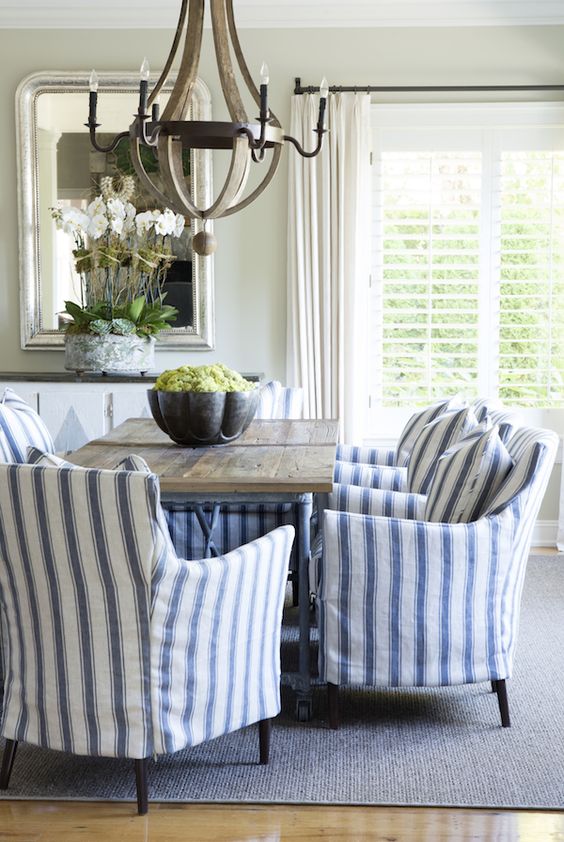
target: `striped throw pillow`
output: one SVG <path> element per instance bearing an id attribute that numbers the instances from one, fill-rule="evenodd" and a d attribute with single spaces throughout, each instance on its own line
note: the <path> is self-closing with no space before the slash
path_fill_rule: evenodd
<path id="1" fill-rule="evenodd" d="M 74 468 L 77 466 L 51 453 L 47 453 L 35 447 L 28 447 L 27 452 L 27 463 L 45 467 L 54 467 L 59 468 L 63 467 Z"/>
<path id="2" fill-rule="evenodd" d="M 396 448 L 396 458 L 394 464 L 398 467 L 406 467 L 414 444 L 420 433 L 426 425 L 445 412 L 461 407 L 461 402 L 458 396 L 442 400 L 412 415 L 403 430 L 399 438 Z"/>
<path id="3" fill-rule="evenodd" d="M 8 386 L 4 392 L 0 405 L 0 461 L 23 463 L 27 462 L 27 448 L 32 445 L 45 452 L 54 453 L 55 448 L 51 437 L 44 423 L 36 412 Z"/>
<path id="4" fill-rule="evenodd" d="M 496 494 L 513 466 L 513 461 L 500 438 L 498 426 L 484 432 L 478 430 L 456 443 L 439 458 L 436 469 L 428 490 L 425 511 L 425 519 L 429 521 L 450 523 L 469 522 L 477 520 L 485 511 L 488 503 Z"/>
<path id="5" fill-rule="evenodd" d="M 445 413 L 426 425 L 420 433 L 413 446 L 407 467 L 407 490 L 411 493 L 426 494 L 432 480 L 439 459 L 453 444 L 471 433 L 478 427 L 478 423 L 471 408 L 464 408 L 457 411 Z"/>

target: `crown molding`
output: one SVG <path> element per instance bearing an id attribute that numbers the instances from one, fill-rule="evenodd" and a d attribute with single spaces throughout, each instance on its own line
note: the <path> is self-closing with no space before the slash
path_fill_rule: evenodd
<path id="1" fill-rule="evenodd" d="M 344 0 L 234 0 L 238 28 L 399 27 L 432 27 L 546 25 L 564 25 L 564 0 L 362 0 L 355 2 Z M 0 28 L 97 29 L 175 28 L 180 0 L 162 0 L 157 4 L 152 0 L 102 0 L 86 3 L 75 0 L 0 0 Z"/>

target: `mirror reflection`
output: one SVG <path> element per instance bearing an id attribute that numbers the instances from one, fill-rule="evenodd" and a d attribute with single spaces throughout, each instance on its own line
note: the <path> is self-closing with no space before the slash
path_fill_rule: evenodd
<path id="1" fill-rule="evenodd" d="M 131 200 L 138 213 L 155 209 L 163 210 L 138 182 L 131 160 L 129 139 L 124 137 L 112 152 L 99 152 L 92 148 L 85 123 L 88 115 L 87 77 L 81 90 L 72 89 L 54 79 L 48 84 L 40 84 L 36 74 L 20 87 L 21 129 L 24 135 L 29 131 L 29 145 L 25 144 L 20 175 L 24 202 L 29 204 L 29 217 L 37 223 L 31 241 L 26 243 L 26 227 L 22 232 L 23 247 L 22 280 L 28 312 L 23 315 L 24 334 L 23 347 L 62 346 L 61 326 L 65 324 L 65 300 L 81 302 L 81 277 L 76 273 L 73 238 L 56 227 L 52 214 L 53 208 L 75 208 L 83 211 L 101 192 L 103 178 L 131 175 L 135 178 L 135 192 Z M 174 239 L 174 259 L 163 286 L 167 303 L 179 310 L 173 327 L 158 334 L 160 344 L 204 348 L 213 347 L 212 256 L 202 257 L 192 253 L 192 238 L 199 229 L 199 222 L 187 219 L 182 236 Z M 125 81 L 121 89 L 115 86 L 116 75 L 104 80 L 101 74 L 98 104 L 98 141 L 105 145 L 128 126 L 138 105 L 137 80 Z M 184 172 L 192 190 L 204 198 L 211 193 L 210 155 L 204 150 L 191 150 L 185 155 Z M 202 119 L 208 103 L 203 101 L 207 90 L 200 82 L 195 93 L 194 119 Z M 145 166 L 154 178 L 159 169 L 151 149 L 143 149 Z M 163 93 L 160 104 L 164 108 L 168 94 Z M 34 252 L 32 261 L 26 259 L 26 252 Z M 28 183 L 32 188 L 32 197 L 25 188 Z M 32 265 L 37 277 L 29 277 Z"/>

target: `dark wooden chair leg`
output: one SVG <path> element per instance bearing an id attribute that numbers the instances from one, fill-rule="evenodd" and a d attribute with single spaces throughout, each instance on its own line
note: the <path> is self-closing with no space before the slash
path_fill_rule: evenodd
<path id="1" fill-rule="evenodd" d="M 499 708 L 501 716 L 502 727 L 510 727 L 511 724 L 510 719 L 506 684 L 505 680 L 497 680 L 496 685 L 496 692 L 497 692 Z"/>
<path id="2" fill-rule="evenodd" d="M 497 680 L 492 680 L 491 683 L 491 692 L 493 693 L 497 693 Z"/>
<path id="3" fill-rule="evenodd" d="M 299 602 L 299 587 L 298 576 L 296 571 L 292 571 L 291 577 L 292 587 L 292 603 L 293 607 L 298 606 Z"/>
<path id="4" fill-rule="evenodd" d="M 7 739 L 5 745 L 0 773 L 0 790 L 7 790 L 12 770 L 17 747 L 18 741 Z"/>
<path id="5" fill-rule="evenodd" d="M 272 719 L 265 719 L 260 721 L 259 722 L 259 751 L 260 759 L 259 761 L 261 765 L 267 765 L 269 761 L 270 741 L 272 729 Z"/>
<path id="6" fill-rule="evenodd" d="M 148 811 L 148 778 L 147 774 L 149 758 L 135 759 L 135 770 L 137 797 L 138 815 L 145 815 Z"/>
<path id="7" fill-rule="evenodd" d="M 339 728 L 339 702 L 338 698 L 339 690 L 339 686 L 328 682 L 327 685 L 328 711 L 330 728 L 336 730 Z"/>

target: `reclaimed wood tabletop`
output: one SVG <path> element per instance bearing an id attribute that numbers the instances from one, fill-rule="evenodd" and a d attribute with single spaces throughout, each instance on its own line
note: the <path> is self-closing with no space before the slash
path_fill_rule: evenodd
<path id="1" fill-rule="evenodd" d="M 187 447 L 176 445 L 160 430 L 152 419 L 129 419 L 108 434 L 84 446 L 67 457 L 72 463 L 86 467 L 112 469 L 125 457 L 134 453 L 144 458 L 152 471 L 158 475 L 162 492 L 213 493 L 306 493 L 331 491 L 332 487 L 338 427 L 338 421 L 294 420 L 255 420 L 240 438 L 226 446 Z"/>

